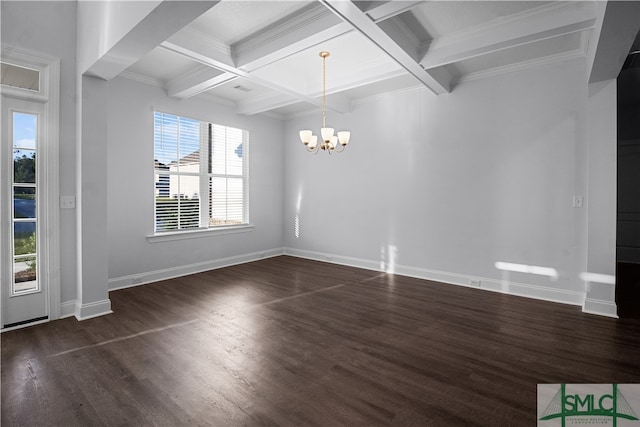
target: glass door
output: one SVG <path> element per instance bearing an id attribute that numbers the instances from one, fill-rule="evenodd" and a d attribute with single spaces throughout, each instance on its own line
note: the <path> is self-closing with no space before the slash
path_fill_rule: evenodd
<path id="1" fill-rule="evenodd" d="M 35 102 L 19 100 L 3 96 L 2 103 L 2 185 L 0 246 L 2 255 L 0 274 L 2 282 L 2 327 L 7 328 L 47 319 L 48 315 L 46 280 L 42 280 L 41 269 L 41 250 L 44 240 L 43 233 L 39 226 L 43 211 L 41 202 L 43 198 L 40 189 L 42 178 L 43 165 L 40 165 L 38 153 L 41 148 L 43 137 L 43 104 Z"/>

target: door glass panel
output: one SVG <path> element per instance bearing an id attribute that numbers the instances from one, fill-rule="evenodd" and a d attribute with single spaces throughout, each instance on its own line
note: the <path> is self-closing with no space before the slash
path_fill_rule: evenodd
<path id="1" fill-rule="evenodd" d="M 35 174 L 36 169 L 35 165 L 36 159 L 36 154 L 35 150 L 16 149 L 13 154 L 14 164 L 14 183 L 35 183 Z"/>
<path id="2" fill-rule="evenodd" d="M 14 186 L 14 193 L 13 203 L 14 207 L 14 219 L 23 219 L 36 218 L 36 187 L 30 187 Z"/>
<path id="3" fill-rule="evenodd" d="M 14 133 L 13 134 L 13 147 L 34 150 L 36 149 L 37 119 L 37 115 L 33 114 L 18 112 L 13 112 Z"/>
<path id="4" fill-rule="evenodd" d="M 34 291 L 38 289 L 36 274 L 36 254 L 37 250 L 36 225 L 36 221 L 22 221 L 18 222 L 14 222 L 14 286 L 13 293 L 29 291 Z"/>
<path id="5" fill-rule="evenodd" d="M 36 232 L 37 220 L 36 199 L 37 191 L 36 158 L 38 115 L 19 112 L 13 112 L 13 206 L 12 216 L 13 226 L 13 281 L 12 294 L 40 291 L 37 279 L 37 236 Z"/>

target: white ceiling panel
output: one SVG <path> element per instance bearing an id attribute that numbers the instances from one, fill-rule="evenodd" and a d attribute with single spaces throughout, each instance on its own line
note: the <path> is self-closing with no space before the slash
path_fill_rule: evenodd
<path id="1" fill-rule="evenodd" d="M 129 68 L 128 71 L 140 75 L 149 76 L 166 83 L 177 76 L 187 73 L 199 67 L 199 64 L 183 56 L 159 47 L 157 47 Z"/>
<path id="2" fill-rule="evenodd" d="M 399 65 L 381 53 L 380 49 L 360 34 L 355 32 L 351 32 L 335 38 L 256 70 L 253 74 L 261 78 L 287 85 L 293 89 L 307 95 L 316 96 L 320 94 L 322 85 L 322 58 L 318 55 L 322 51 L 327 51 L 331 54 L 326 60 L 326 77 L 327 91 L 332 92 L 335 87 L 355 86 L 362 77 L 371 73 L 384 74 L 395 71 L 400 70 Z"/>
<path id="3" fill-rule="evenodd" d="M 292 117 L 304 114 L 309 114 L 313 112 L 320 114 L 320 108 L 311 104 L 302 102 L 297 102 L 299 103 L 294 103 L 287 106 L 276 108 L 270 111 L 275 115 L 282 118 Z M 320 127 L 321 121 L 320 115 L 318 116 L 318 123 Z"/>
<path id="4" fill-rule="evenodd" d="M 358 100 L 380 96 L 385 93 L 394 92 L 422 87 L 414 77 L 408 74 L 404 74 L 396 77 L 380 81 L 363 86 L 351 89 L 344 92 L 347 97 L 353 100 Z"/>
<path id="5" fill-rule="evenodd" d="M 264 96 L 267 94 L 274 92 L 248 79 L 238 77 L 235 79 L 208 91 L 206 93 L 213 95 L 235 102 L 239 102 L 248 99 Z"/>

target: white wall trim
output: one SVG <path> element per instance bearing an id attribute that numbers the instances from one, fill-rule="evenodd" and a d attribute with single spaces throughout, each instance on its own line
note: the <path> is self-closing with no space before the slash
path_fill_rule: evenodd
<path id="1" fill-rule="evenodd" d="M 55 59 L 48 64 L 49 93 L 48 100 L 45 106 L 45 113 L 47 120 L 47 134 L 45 138 L 45 175 L 46 179 L 45 190 L 45 199 L 47 214 L 44 224 L 48 231 L 46 255 L 47 282 L 49 299 L 48 303 L 49 319 L 54 320 L 60 317 L 61 304 L 60 297 L 60 225 L 59 178 L 60 174 L 59 167 L 60 101 L 60 59 Z"/>
<path id="2" fill-rule="evenodd" d="M 188 230 L 161 232 L 147 236 L 147 241 L 150 243 L 155 243 L 188 239 L 209 237 L 217 235 L 234 234 L 253 231 L 256 226 L 252 224 L 241 224 L 243 225 L 231 226 L 225 226 Z"/>
<path id="3" fill-rule="evenodd" d="M 586 313 L 604 316 L 618 318 L 617 311 L 617 306 L 615 302 L 601 300 L 589 298 L 585 298 L 582 310 Z"/>
<path id="4" fill-rule="evenodd" d="M 583 304 L 584 298 L 583 292 L 560 289 L 536 285 L 473 276 L 409 266 L 395 265 L 392 272 L 395 274 L 456 285 L 482 289 L 512 295 L 579 306 Z M 377 271 L 385 271 L 381 266 L 379 261 L 339 256 L 313 251 L 309 251 L 286 247 L 283 254 L 303 258 L 334 263 Z M 470 285 L 472 281 L 480 284 L 480 286 Z M 601 314 L 597 312 L 593 314 Z"/>
<path id="5" fill-rule="evenodd" d="M 60 314 L 59 319 L 75 316 L 76 302 L 76 300 L 70 300 L 72 301 L 68 301 L 61 303 L 60 308 Z"/>
<path id="6" fill-rule="evenodd" d="M 284 254 L 283 248 L 276 248 L 274 249 L 260 251 L 244 254 L 213 260 L 174 267 L 130 275 L 108 279 L 109 291 L 132 287 L 188 275 L 205 271 L 222 268 L 277 256 Z"/>
<path id="7" fill-rule="evenodd" d="M 75 310 L 75 316 L 77 320 L 81 321 L 113 313 L 111 309 L 111 303 L 109 299 L 93 302 L 83 305 L 76 301 Z"/>

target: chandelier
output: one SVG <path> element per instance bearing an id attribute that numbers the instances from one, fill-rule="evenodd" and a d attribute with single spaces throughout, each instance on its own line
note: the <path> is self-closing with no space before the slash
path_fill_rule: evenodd
<path id="1" fill-rule="evenodd" d="M 337 132 L 337 136 L 334 135 L 334 128 L 326 127 L 326 75 L 325 68 L 326 58 L 331 54 L 326 51 L 322 51 L 318 54 L 322 59 L 322 127 L 320 131 L 321 141 L 318 145 L 318 136 L 313 134 L 312 130 L 300 130 L 299 135 L 301 140 L 309 152 L 316 154 L 321 149 L 326 151 L 330 154 L 335 151 L 340 152 L 344 151 L 350 139 L 350 131 L 341 131 Z M 339 143 L 339 149 L 336 149 Z"/>

